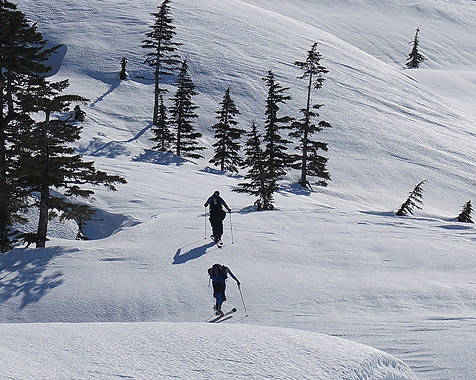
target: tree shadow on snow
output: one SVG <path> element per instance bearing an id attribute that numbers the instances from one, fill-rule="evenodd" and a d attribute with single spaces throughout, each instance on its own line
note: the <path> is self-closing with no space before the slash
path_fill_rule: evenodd
<path id="1" fill-rule="evenodd" d="M 52 259 L 64 253 L 60 248 L 48 248 L 46 249 L 14 249 L 4 254 L 0 259 L 0 304 L 4 303 L 12 298 L 21 297 L 21 302 L 19 308 L 22 309 L 31 304 L 37 302 L 50 291 L 63 283 L 63 273 L 58 270 L 54 272 L 47 271 L 48 265 Z"/>
<path id="2" fill-rule="evenodd" d="M 79 153 L 96 157 L 102 156 L 110 158 L 114 158 L 123 155 L 127 155 L 130 153 L 128 149 L 124 147 L 124 142 L 112 141 L 106 142 L 99 138 L 95 137 L 89 143 L 87 147 L 79 149 Z"/>
<path id="3" fill-rule="evenodd" d="M 217 175 L 225 175 L 230 178 L 243 178 L 243 176 L 235 173 L 231 173 L 226 171 L 222 171 L 218 169 L 210 167 L 211 166 L 206 166 L 206 167 L 200 170 L 200 172 Z"/>
<path id="4" fill-rule="evenodd" d="M 207 250 L 215 245 L 214 241 L 201 246 L 193 248 L 183 253 L 182 252 L 183 248 L 179 248 L 176 252 L 173 262 L 174 265 L 179 264 L 183 264 L 187 262 L 188 261 L 196 259 L 202 256 L 207 253 Z"/>
<path id="5" fill-rule="evenodd" d="M 298 183 L 297 182 L 293 182 L 293 183 L 286 184 L 281 187 L 277 192 L 283 194 L 281 195 L 286 195 L 286 193 L 290 193 L 296 195 L 303 195 L 307 196 L 312 195 L 313 191 L 307 188 L 302 186 Z"/>
<path id="6" fill-rule="evenodd" d="M 169 165 L 174 164 L 178 166 L 190 161 L 180 157 L 170 152 L 166 152 L 156 151 L 149 149 L 145 149 L 143 153 L 138 156 L 133 158 L 133 161 L 140 162 L 144 162 L 162 165 Z"/>
<path id="7" fill-rule="evenodd" d="M 95 213 L 92 219 L 85 222 L 83 229 L 84 235 L 90 240 L 96 240 L 108 237 L 128 227 L 133 227 L 141 223 L 128 215 L 110 213 L 100 209 L 95 209 Z"/>
<path id="8" fill-rule="evenodd" d="M 380 216 L 389 217 L 396 217 L 396 215 L 394 211 L 360 211 L 360 213 L 368 215 Z"/>
<path id="9" fill-rule="evenodd" d="M 120 86 L 121 80 L 119 76 L 119 72 L 111 72 L 107 73 L 101 72 L 96 72 L 91 70 L 87 70 L 87 75 L 106 84 L 110 85 L 110 87 L 107 91 L 92 102 L 90 106 L 93 108 L 97 105 L 96 104 L 104 100 L 104 98 L 113 92 Z"/>
<path id="10" fill-rule="evenodd" d="M 58 50 L 51 54 L 46 62 L 46 66 L 51 67 L 51 70 L 43 75 L 47 77 L 50 77 L 56 74 L 60 69 L 62 65 L 65 56 L 68 49 L 67 45 L 61 44 Z M 51 48 L 59 44 L 56 43 L 48 42 L 44 48 Z"/>

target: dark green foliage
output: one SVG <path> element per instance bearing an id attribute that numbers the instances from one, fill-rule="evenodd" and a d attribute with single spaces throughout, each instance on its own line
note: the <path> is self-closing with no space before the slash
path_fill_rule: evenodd
<path id="1" fill-rule="evenodd" d="M 472 201 L 468 200 L 463 207 L 462 211 L 458 216 L 457 218 L 458 222 L 469 223 L 473 223 L 471 216 L 473 210 L 472 207 L 471 202 Z"/>
<path id="2" fill-rule="evenodd" d="M 80 203 L 72 202 L 68 200 L 63 197 L 54 197 L 50 195 L 50 209 L 53 210 L 49 212 L 49 217 L 59 217 L 60 221 L 68 220 L 73 220 L 77 223 L 78 227 L 78 231 L 76 237 L 77 240 L 89 240 L 84 234 L 84 228 L 87 221 L 92 219 L 96 212 L 95 210 L 86 204 Z M 59 210 L 61 211 L 58 215 L 55 210 Z"/>
<path id="3" fill-rule="evenodd" d="M 419 37 L 418 35 L 420 30 L 421 29 L 417 28 L 415 33 L 414 40 L 409 43 L 412 44 L 412 50 L 410 54 L 409 55 L 408 60 L 406 64 L 407 68 L 419 68 L 420 63 L 427 59 L 421 54 L 420 54 L 418 49 L 419 45 Z"/>
<path id="4" fill-rule="evenodd" d="M 37 30 L 36 25 L 29 22 L 21 11 L 17 10 L 16 5 L 8 1 L 0 0 L 0 7 L 0 250 L 4 252 L 12 248 L 15 241 L 16 232 L 12 227 L 15 222 L 21 220 L 19 213 L 26 205 L 26 193 L 18 184 L 18 176 L 17 171 L 20 167 L 18 153 L 13 147 L 19 126 L 30 123 L 29 117 L 22 112 L 18 104 L 18 93 L 24 90 L 30 77 L 47 72 L 51 69 L 45 65 L 46 60 L 59 46 L 45 50 L 46 42 Z"/>
<path id="5" fill-rule="evenodd" d="M 127 76 L 126 68 L 127 60 L 124 56 L 121 60 L 121 68 L 120 75 L 119 75 L 121 80 L 125 80 Z"/>
<path id="6" fill-rule="evenodd" d="M 25 75 L 40 74 L 48 72 L 51 68 L 45 65 L 45 63 L 49 56 L 61 46 L 56 46 L 49 49 L 45 49 L 46 43 L 42 35 L 37 29 L 36 24 L 31 24 L 22 12 L 17 9 L 15 4 L 1 0 L 0 5 L 0 65 L 3 70 L 2 73 L 7 78 L 7 83 L 12 84 L 11 80 L 16 75 L 21 74 Z M 20 84 L 20 80 L 15 84 Z"/>
<path id="7" fill-rule="evenodd" d="M 302 119 L 293 123 L 292 126 L 294 130 L 290 133 L 290 137 L 297 138 L 300 144 L 297 148 L 301 152 L 296 157 L 296 167 L 301 170 L 301 176 L 299 182 L 303 187 L 311 187 L 307 177 L 312 176 L 320 178 L 316 185 L 327 186 L 326 180 L 330 180 L 330 176 L 327 170 L 327 163 L 328 159 L 318 153 L 320 151 L 327 151 L 328 147 L 326 143 L 312 140 L 312 135 L 326 128 L 330 127 L 330 124 L 324 121 L 320 121 L 316 124 L 311 121 L 320 116 L 317 111 L 322 105 L 311 105 L 311 93 L 312 89 L 320 89 L 324 81 L 323 75 L 329 71 L 320 64 L 321 56 L 317 50 L 317 45 L 315 42 L 309 50 L 305 62 L 296 61 L 294 64 L 298 67 L 303 70 L 303 75 L 299 78 L 307 80 L 306 106 L 300 110 L 303 115 Z"/>
<path id="8" fill-rule="evenodd" d="M 29 136 L 17 140 L 15 146 L 21 153 L 20 157 L 21 167 L 19 171 L 21 186 L 39 194 L 39 219 L 37 235 L 37 247 L 45 247 L 48 221 L 51 216 L 51 210 L 58 210 L 62 212 L 61 217 L 83 221 L 86 215 L 93 215 L 86 212 L 87 206 L 79 206 L 74 202 L 67 199 L 77 197 L 88 198 L 93 194 L 92 190 L 84 188 L 83 184 L 102 185 L 111 190 L 116 190 L 115 184 L 127 182 L 121 177 L 108 175 L 104 172 L 95 170 L 93 162 L 85 162 L 80 155 L 75 152 L 71 144 L 80 138 L 81 127 L 75 123 L 70 123 L 64 120 L 52 118 L 53 114 L 68 111 L 72 102 L 84 102 L 88 100 L 77 95 L 63 95 L 62 93 L 69 85 L 68 80 L 51 83 L 40 77 L 30 79 L 28 91 L 20 95 L 22 110 L 31 114 L 36 114 L 35 120 L 44 120 L 34 122 L 25 129 L 19 131 L 22 136 Z M 53 196 L 51 192 L 54 188 L 57 192 L 62 190 L 63 196 Z"/>
<path id="9" fill-rule="evenodd" d="M 15 211 L 11 205 L 14 199 L 10 192 L 6 189 L 0 189 L 0 252 L 6 252 L 13 248 L 13 246 L 16 242 L 17 235 L 16 231 L 12 227 L 14 223 L 13 216 Z"/>
<path id="10" fill-rule="evenodd" d="M 277 116 L 281 106 L 291 97 L 285 94 L 288 89 L 283 87 L 276 83 L 274 75 L 270 69 L 267 76 L 263 78 L 268 88 L 268 94 L 266 104 L 266 109 L 265 132 L 263 137 L 259 134 L 255 123 L 253 123 L 249 139 L 246 144 L 245 154 L 246 153 L 245 165 L 249 167 L 249 171 L 245 178 L 250 180 L 250 182 L 239 184 L 240 188 L 234 190 L 234 191 L 246 193 L 260 197 L 255 203 L 257 206 L 258 210 L 269 210 L 274 209 L 273 202 L 273 194 L 278 188 L 277 181 L 286 174 L 286 168 L 290 166 L 292 162 L 292 158 L 287 152 L 287 147 L 290 141 L 282 137 L 282 131 L 289 128 L 292 118 L 288 116 Z M 265 145 L 264 150 L 261 146 L 261 137 Z"/>
<path id="11" fill-rule="evenodd" d="M 86 113 L 83 111 L 79 105 L 76 105 L 74 108 L 73 113 L 73 117 L 74 121 L 84 122 Z"/>
<path id="12" fill-rule="evenodd" d="M 149 139 L 157 144 L 151 149 L 153 149 L 165 152 L 170 150 L 171 145 L 174 141 L 174 134 L 170 131 L 169 126 L 169 121 L 167 115 L 167 110 L 163 100 L 162 94 L 160 96 L 159 112 L 158 121 L 156 127 L 150 130 L 154 133 L 154 137 Z"/>
<path id="13" fill-rule="evenodd" d="M 423 180 L 416 185 L 414 189 L 409 195 L 406 201 L 404 202 L 396 213 L 397 216 L 404 216 L 409 214 L 413 214 L 414 208 L 421 209 L 420 204 L 423 204 L 422 199 L 423 191 L 422 187 L 426 180 Z"/>
<path id="14" fill-rule="evenodd" d="M 265 132 L 263 139 L 265 144 L 264 153 L 264 161 L 266 164 L 266 171 L 269 177 L 277 180 L 283 177 L 286 173 L 286 168 L 290 166 L 292 159 L 287 151 L 290 141 L 282 137 L 282 131 L 290 128 L 290 124 L 293 119 L 289 116 L 278 116 L 280 106 L 285 104 L 291 97 L 285 94 L 289 89 L 281 86 L 275 81 L 274 75 L 270 69 L 267 76 L 263 78 L 268 88 L 268 94 L 266 102 L 266 109 Z"/>
<path id="15" fill-rule="evenodd" d="M 193 124 L 193 120 L 199 116 L 194 111 L 199 107 L 192 102 L 192 97 L 197 94 L 195 90 L 195 86 L 188 72 L 188 66 L 185 59 L 178 75 L 176 93 L 172 99 L 173 105 L 171 109 L 171 121 L 176 129 L 176 154 L 181 157 L 202 158 L 204 157 L 195 152 L 206 149 L 199 146 L 197 140 L 203 135 L 195 131 Z"/>
<path id="16" fill-rule="evenodd" d="M 158 12 L 150 14 L 155 18 L 154 24 L 150 26 L 152 30 L 146 34 L 146 39 L 142 41 L 142 47 L 151 50 L 146 56 L 145 62 L 154 69 L 154 100 L 153 125 L 158 125 L 159 111 L 159 96 L 161 92 L 166 91 L 160 87 L 161 77 L 174 75 L 174 72 L 180 63 L 180 56 L 175 53 L 178 48 L 181 44 L 173 41 L 176 34 L 173 20 L 170 16 L 170 0 L 165 0 L 158 8 Z"/>
<path id="17" fill-rule="evenodd" d="M 265 160 L 263 151 L 261 145 L 261 135 L 259 134 L 255 123 L 253 122 L 251 132 L 248 134 L 249 138 L 246 143 L 245 151 L 246 157 L 244 161 L 244 166 L 248 167 L 248 172 L 244 178 L 250 181 L 241 183 L 238 184 L 239 188 L 233 189 L 234 192 L 250 194 L 259 198 L 254 202 L 258 210 L 270 210 L 274 209 L 273 202 L 273 194 L 277 189 L 277 183 L 275 178 L 269 176 L 266 170 L 267 166 Z"/>
<path id="18" fill-rule="evenodd" d="M 216 112 L 218 121 L 218 123 L 212 126 L 215 132 L 214 136 L 217 140 L 213 145 L 215 148 L 215 154 L 210 162 L 220 167 L 221 172 L 226 170 L 238 173 L 237 167 L 241 166 L 243 161 L 239 155 L 240 147 L 240 139 L 245 130 L 235 127 L 238 123 L 234 118 L 240 113 L 230 95 L 230 89 L 228 88 L 221 103 L 221 109 Z"/>

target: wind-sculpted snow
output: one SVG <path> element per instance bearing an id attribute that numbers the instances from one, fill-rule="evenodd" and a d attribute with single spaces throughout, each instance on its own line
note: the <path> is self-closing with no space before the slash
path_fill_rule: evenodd
<path id="1" fill-rule="evenodd" d="M 229 324 L 211 325 L 204 323 L 144 323 L 98 324 L 0 325 L 0 332 L 4 343 L 0 347 L 3 377 L 19 379 L 98 379 L 105 380 L 118 378 L 149 379 L 253 379 L 366 380 L 417 380 L 416 376 L 404 363 L 381 351 L 342 339 L 300 330 L 253 326 L 244 324 Z M 45 368 L 49 369 L 47 375 L 41 375 Z"/>

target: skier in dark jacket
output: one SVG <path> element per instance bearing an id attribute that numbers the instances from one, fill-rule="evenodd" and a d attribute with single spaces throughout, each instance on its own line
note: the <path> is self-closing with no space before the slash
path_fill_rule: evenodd
<path id="1" fill-rule="evenodd" d="M 208 271 L 210 278 L 212 282 L 213 290 L 213 296 L 216 300 L 216 304 L 214 305 L 214 309 L 217 315 L 223 315 L 221 308 L 222 304 L 226 299 L 225 293 L 226 285 L 226 280 L 229 274 L 237 283 L 238 287 L 240 287 L 240 282 L 230 269 L 224 265 L 214 264 Z"/>
<path id="2" fill-rule="evenodd" d="M 230 207 L 226 203 L 220 196 L 220 191 L 215 191 L 213 195 L 208 198 L 204 205 L 205 207 L 209 206 L 210 212 L 210 218 L 209 218 L 212 228 L 212 233 L 214 241 L 217 243 L 221 242 L 221 238 L 223 234 L 223 221 L 226 216 L 226 214 L 222 207 L 224 206 L 230 213 L 231 211 Z"/>

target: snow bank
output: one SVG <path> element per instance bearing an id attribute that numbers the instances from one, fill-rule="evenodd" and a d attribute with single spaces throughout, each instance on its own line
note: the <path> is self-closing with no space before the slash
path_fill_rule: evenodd
<path id="1" fill-rule="evenodd" d="M 0 355 L 2 359 L 1 377 L 19 379 L 111 379 L 115 378 L 154 379 L 251 379 L 376 380 L 415 380 L 416 376 L 403 362 L 378 350 L 343 339 L 300 330 L 232 324 L 228 321 L 220 324 L 194 323 L 122 323 L 66 324 L 22 324 L 0 325 L 0 332 L 3 343 L 0 347 Z"/>

